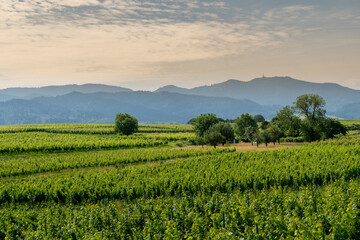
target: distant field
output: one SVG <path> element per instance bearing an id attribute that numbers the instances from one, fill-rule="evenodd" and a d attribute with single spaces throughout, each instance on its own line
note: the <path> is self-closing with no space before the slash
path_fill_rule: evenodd
<path id="1" fill-rule="evenodd" d="M 356 124 L 360 125 L 360 120 L 350 120 L 344 119 L 346 120 L 339 120 L 343 125 L 348 126 Z"/>
<path id="2" fill-rule="evenodd" d="M 0 126 L 0 239 L 221 239 L 358 239 L 360 229 L 360 135 L 354 135 L 306 144 L 286 143 L 279 145 L 262 145 L 254 151 L 257 147 L 242 143 L 223 148 L 177 147 L 186 144 L 195 136 L 190 125 L 141 125 L 141 132 L 131 136 L 112 134 L 112 124 L 52 124 L 46 125 Z"/>
<path id="3" fill-rule="evenodd" d="M 31 124 L 29 125 L 4 125 L 0 126 L 0 133 L 28 132 L 38 132 L 61 133 L 86 134 L 114 134 L 114 124 Z M 139 124 L 139 133 L 172 133 L 189 132 L 193 132 L 193 128 L 191 125 L 179 124 L 164 124 L 160 125 L 154 124 Z"/>

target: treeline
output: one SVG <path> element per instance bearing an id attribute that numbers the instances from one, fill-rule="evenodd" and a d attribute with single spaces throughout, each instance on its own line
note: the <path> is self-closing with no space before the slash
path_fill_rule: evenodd
<path id="1" fill-rule="evenodd" d="M 215 147 L 219 144 L 225 144 L 235 140 L 259 144 L 263 143 L 267 146 L 268 143 L 274 143 L 278 142 L 280 144 L 281 140 L 294 142 L 324 140 L 340 134 L 346 135 L 347 131 L 346 127 L 338 121 L 327 117 L 324 107 L 326 103 L 322 97 L 316 94 L 305 94 L 298 97 L 292 106 L 286 106 L 278 112 L 276 116 L 268 122 L 262 115 L 258 115 L 252 116 L 247 113 L 243 114 L 234 120 L 224 120 L 211 113 L 206 114 L 202 114 L 196 118 L 190 120 L 189 123 L 193 125 L 197 136 L 194 142 L 201 145 L 208 144 Z"/>

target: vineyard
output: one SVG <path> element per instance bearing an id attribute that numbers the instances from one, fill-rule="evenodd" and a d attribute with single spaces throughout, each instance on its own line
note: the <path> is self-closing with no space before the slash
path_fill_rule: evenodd
<path id="1" fill-rule="evenodd" d="M 265 151 L 236 151 L 231 147 L 211 150 L 178 148 L 174 143 L 187 142 L 194 137 L 189 126 L 175 125 L 142 126 L 142 132 L 126 137 L 111 133 L 112 129 L 106 125 L 71 124 L 62 125 L 3 126 L 0 131 L 0 239 L 295 239 L 360 239 L 360 135 L 353 135 L 304 145 L 300 147 Z"/>

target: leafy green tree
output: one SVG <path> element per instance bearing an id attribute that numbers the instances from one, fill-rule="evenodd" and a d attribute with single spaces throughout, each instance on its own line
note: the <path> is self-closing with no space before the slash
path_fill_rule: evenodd
<path id="1" fill-rule="evenodd" d="M 208 113 L 206 114 L 202 114 L 194 119 L 192 122 L 192 124 L 194 127 L 195 133 L 199 136 L 201 137 L 204 136 L 205 131 L 206 131 L 213 125 L 219 122 L 219 120 L 214 113 Z"/>
<path id="2" fill-rule="evenodd" d="M 204 144 L 205 146 L 206 144 L 204 137 L 202 137 L 196 136 L 194 139 L 194 144 L 199 145 L 201 145 L 203 148 Z"/>
<path id="3" fill-rule="evenodd" d="M 306 141 L 313 141 L 322 139 L 333 138 L 337 134 L 346 134 L 346 128 L 339 122 L 335 120 L 326 117 L 325 115 L 326 111 L 324 107 L 326 103 L 324 99 L 320 96 L 316 94 L 305 94 L 298 97 L 294 107 L 300 112 L 300 114 L 304 115 L 305 119 L 301 121 L 301 129 L 303 134 Z"/>
<path id="4" fill-rule="evenodd" d="M 226 142 L 231 142 L 234 138 L 234 130 L 230 123 L 218 122 L 220 123 L 215 124 L 210 127 L 210 129 L 213 129 L 219 132 L 224 138 L 224 142 L 223 140 L 222 145 L 225 145 Z"/>
<path id="5" fill-rule="evenodd" d="M 270 136 L 271 140 L 274 144 L 275 146 L 276 140 L 280 145 L 280 139 L 283 135 L 283 132 L 277 125 L 273 124 L 272 124 L 265 130 L 269 131 Z"/>
<path id="6" fill-rule="evenodd" d="M 271 122 L 264 120 L 266 121 L 261 122 L 260 128 L 263 130 L 267 129 L 269 127 L 270 123 Z"/>
<path id="7" fill-rule="evenodd" d="M 314 120 L 324 118 L 325 116 L 326 111 L 324 107 L 326 103 L 324 99 L 320 96 L 316 94 L 305 94 L 298 97 L 297 98 L 295 105 L 295 107 L 300 113 L 304 115 L 306 119 L 314 121 Z"/>
<path id="8" fill-rule="evenodd" d="M 215 149 L 217 145 L 224 142 L 225 141 L 225 137 L 217 130 L 215 128 L 211 128 L 205 132 L 203 137 L 205 142 L 206 143 L 212 146 L 214 146 Z"/>
<path id="9" fill-rule="evenodd" d="M 321 138 L 321 127 L 318 121 L 314 121 L 307 119 L 305 119 L 301 121 L 301 128 L 302 134 L 304 137 L 305 141 L 311 142 L 312 141 L 320 140 Z"/>
<path id="10" fill-rule="evenodd" d="M 261 123 L 265 121 L 265 118 L 262 116 L 264 115 L 258 114 L 254 116 L 254 120 L 255 118 L 256 122 Z"/>
<path id="11" fill-rule="evenodd" d="M 299 136 L 301 129 L 301 122 L 300 118 L 295 115 L 295 110 L 294 108 L 289 106 L 285 106 L 283 109 L 278 112 L 275 118 L 273 118 L 271 122 L 276 124 L 284 133 L 285 136 L 288 136 L 295 137 Z"/>
<path id="12" fill-rule="evenodd" d="M 264 139 L 261 133 L 259 133 L 261 132 L 257 130 L 254 135 L 254 140 L 256 143 L 257 147 L 262 143 L 264 142 Z"/>
<path id="13" fill-rule="evenodd" d="M 268 143 L 272 141 L 272 137 L 270 132 L 269 129 L 265 129 L 267 130 L 263 130 L 261 133 L 261 135 L 262 139 L 266 146 L 268 145 Z"/>
<path id="14" fill-rule="evenodd" d="M 258 128 L 256 120 L 249 114 L 247 113 L 245 114 L 241 114 L 241 116 L 235 119 L 235 133 L 245 141 L 249 141 L 250 140 L 245 137 L 245 132 L 247 127 L 251 127 Z"/>
<path id="15" fill-rule="evenodd" d="M 130 135 L 138 131 L 138 120 L 134 117 L 127 113 L 119 113 L 121 114 L 117 114 L 115 120 L 115 132 L 118 133 L 126 135 Z"/>
<path id="16" fill-rule="evenodd" d="M 340 134 L 345 135 L 347 134 L 347 130 L 345 126 L 338 121 L 330 118 L 326 119 L 320 122 L 322 130 L 321 133 L 321 138 L 323 139 L 334 138 L 334 136 Z"/>
<path id="17" fill-rule="evenodd" d="M 245 129 L 244 138 L 249 139 L 247 140 L 251 141 L 251 142 L 253 146 L 253 142 L 256 141 L 256 137 L 258 133 L 258 131 L 257 127 L 250 126 Z"/>

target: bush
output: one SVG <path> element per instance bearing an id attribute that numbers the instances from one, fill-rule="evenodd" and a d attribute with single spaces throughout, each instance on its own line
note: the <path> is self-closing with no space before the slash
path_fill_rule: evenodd
<path id="1" fill-rule="evenodd" d="M 118 133 L 126 135 L 130 135 L 138 131 L 138 120 L 134 117 L 127 113 L 119 113 L 121 114 L 117 114 L 115 120 L 115 132 Z"/>

